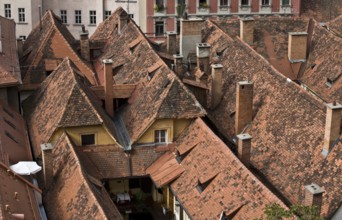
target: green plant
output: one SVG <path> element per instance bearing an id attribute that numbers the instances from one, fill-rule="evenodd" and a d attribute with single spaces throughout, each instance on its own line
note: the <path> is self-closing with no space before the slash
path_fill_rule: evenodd
<path id="1" fill-rule="evenodd" d="M 155 4 L 154 9 L 156 12 L 159 12 L 164 10 L 165 9 L 164 5 L 160 4 Z"/>
<path id="2" fill-rule="evenodd" d="M 296 217 L 300 220 L 322 220 L 324 219 L 320 217 L 320 212 L 318 208 L 319 207 L 313 206 L 293 205 L 291 206 L 289 210 L 287 210 L 279 205 L 279 204 L 274 203 L 272 204 L 268 204 L 264 209 L 264 214 L 266 215 L 266 219 L 269 220 L 281 220 L 285 218 Z M 260 220 L 262 219 L 257 219 Z"/>
<path id="3" fill-rule="evenodd" d="M 200 3 L 200 8 L 208 8 L 209 6 L 205 1 L 204 3 Z"/>
<path id="4" fill-rule="evenodd" d="M 177 12 L 177 16 L 179 17 L 183 16 L 186 6 L 185 4 L 178 4 L 176 8 Z"/>

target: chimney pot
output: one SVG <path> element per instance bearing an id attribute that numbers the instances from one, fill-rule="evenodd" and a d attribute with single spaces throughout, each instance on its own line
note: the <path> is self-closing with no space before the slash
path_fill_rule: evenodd
<path id="1" fill-rule="evenodd" d="M 45 189 L 49 189 L 47 188 L 51 185 L 53 178 L 53 157 L 52 150 L 53 148 L 51 144 L 49 143 L 45 143 L 47 144 L 41 144 L 42 155 L 43 169 L 44 181 Z"/>
<path id="2" fill-rule="evenodd" d="M 223 86 L 223 82 L 222 78 L 223 66 L 220 64 L 213 64 L 211 65 L 212 69 L 212 80 L 211 93 L 212 97 L 211 99 L 212 103 L 211 107 L 212 109 L 216 107 L 220 102 L 222 98 L 223 94 L 223 90 L 222 92 Z"/>
<path id="3" fill-rule="evenodd" d="M 240 36 L 241 40 L 242 40 L 247 43 L 247 44 L 252 45 L 254 40 L 254 19 L 252 18 L 244 18 L 240 20 Z"/>
<path id="4" fill-rule="evenodd" d="M 176 32 L 167 32 L 167 52 L 170 54 L 176 54 L 177 46 L 177 36 Z"/>
<path id="5" fill-rule="evenodd" d="M 199 43 L 197 45 L 196 43 L 196 48 L 197 64 L 197 68 L 201 69 L 202 71 L 208 75 L 209 74 L 210 56 L 210 51 L 211 47 L 209 44 Z"/>
<path id="6" fill-rule="evenodd" d="M 236 99 L 236 103 L 235 124 L 235 128 L 236 134 L 238 134 L 243 131 L 243 130 L 247 124 L 248 124 L 252 121 L 252 117 L 253 111 L 252 113 L 253 103 L 253 82 L 245 81 L 241 81 L 237 83 Z"/>
<path id="7" fill-rule="evenodd" d="M 288 57 L 290 62 L 303 62 L 306 60 L 307 46 L 307 37 L 308 33 L 304 32 L 289 32 L 288 47 Z"/>
<path id="8" fill-rule="evenodd" d="M 324 192 L 321 187 L 316 184 L 312 183 L 313 184 L 306 185 L 305 188 L 305 194 L 304 205 L 307 206 L 316 206 L 318 209 L 319 214 L 321 212 L 322 200 L 322 196 Z"/>
<path id="9" fill-rule="evenodd" d="M 339 138 L 340 134 L 341 123 L 342 111 L 342 105 L 336 102 L 334 103 L 327 104 L 327 108 L 326 119 L 325 129 L 324 144 L 322 154 L 326 157 L 330 151 L 331 151 L 334 144 L 337 139 Z"/>
<path id="10" fill-rule="evenodd" d="M 113 75 L 112 68 L 113 60 L 111 59 L 105 59 L 103 60 L 104 66 L 104 82 L 105 100 L 105 108 L 108 114 L 113 117 L 114 116 L 113 99 Z"/>
<path id="11" fill-rule="evenodd" d="M 174 71 L 179 78 L 182 79 L 184 77 L 183 74 L 183 56 L 178 54 L 175 54 L 173 55 L 174 59 Z"/>
<path id="12" fill-rule="evenodd" d="M 250 159 L 251 145 L 251 141 L 252 137 L 249 134 L 245 133 L 243 134 L 241 134 L 237 135 L 238 141 L 238 157 L 245 166 L 248 167 L 250 166 Z"/>

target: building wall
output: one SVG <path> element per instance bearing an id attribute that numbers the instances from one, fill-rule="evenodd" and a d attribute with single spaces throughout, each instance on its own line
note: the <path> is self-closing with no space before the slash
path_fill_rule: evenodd
<path id="1" fill-rule="evenodd" d="M 53 144 L 56 143 L 56 142 L 61 135 L 63 131 L 65 131 L 76 145 L 81 146 L 81 134 L 95 134 L 95 144 L 98 145 L 108 145 L 115 144 L 116 140 L 112 137 L 108 133 L 105 128 L 101 125 L 95 125 L 97 126 L 77 127 L 61 128 L 55 131 L 55 132 L 52 136 L 49 142 Z"/>
<path id="2" fill-rule="evenodd" d="M 167 130 L 168 140 L 168 142 L 173 142 L 176 137 L 190 124 L 191 120 L 189 119 L 160 119 L 162 120 L 158 120 L 151 125 L 151 126 L 137 142 L 138 143 L 142 144 L 143 143 L 153 143 L 154 141 L 154 131 L 157 130 Z"/>

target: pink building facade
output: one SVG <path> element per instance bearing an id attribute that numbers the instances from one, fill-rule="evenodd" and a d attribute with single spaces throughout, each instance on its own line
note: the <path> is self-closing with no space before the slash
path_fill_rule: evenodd
<path id="1" fill-rule="evenodd" d="M 276 15 L 299 16 L 300 10 L 300 0 L 146 0 L 146 35 L 153 37 L 164 36 L 165 33 L 169 31 L 175 31 L 179 34 L 179 17 L 180 19 L 185 11 L 189 17 L 195 17 L 217 19 L 227 18 L 233 16 L 248 16 L 259 15 L 263 16 L 272 15 Z"/>

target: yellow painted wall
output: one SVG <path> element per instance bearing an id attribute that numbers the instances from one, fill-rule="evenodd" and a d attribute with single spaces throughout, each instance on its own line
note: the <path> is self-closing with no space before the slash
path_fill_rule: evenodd
<path id="1" fill-rule="evenodd" d="M 80 146 L 81 144 L 81 135 L 84 134 L 95 134 L 95 144 L 98 145 L 106 145 L 115 144 L 116 140 L 111 137 L 106 130 L 102 125 L 93 125 L 95 126 L 74 127 L 64 128 L 60 128 L 56 131 L 55 132 L 50 140 L 50 143 L 55 144 L 58 139 L 61 135 L 64 130 L 69 135 L 76 145 Z"/>
<path id="2" fill-rule="evenodd" d="M 175 138 L 177 138 L 180 133 L 191 123 L 191 119 L 161 119 L 156 121 L 151 125 L 151 126 L 141 137 L 137 142 L 138 143 L 153 143 L 154 141 L 154 131 L 157 130 L 167 130 L 168 138 L 168 142 L 173 142 Z"/>
<path id="3" fill-rule="evenodd" d="M 127 179 L 122 179 L 118 180 L 109 180 L 109 185 L 110 193 L 112 193 L 114 194 L 128 192 L 129 190 L 129 180 Z"/>

